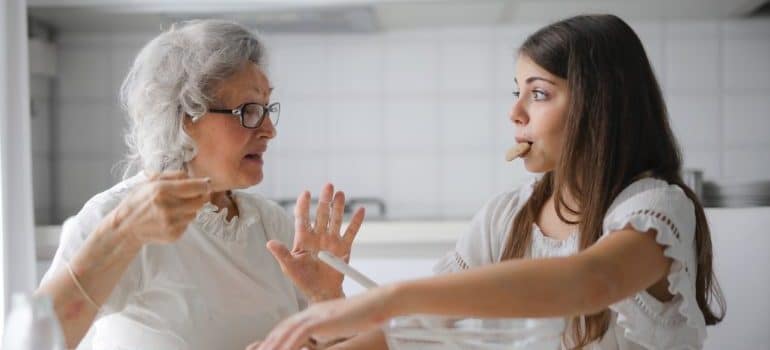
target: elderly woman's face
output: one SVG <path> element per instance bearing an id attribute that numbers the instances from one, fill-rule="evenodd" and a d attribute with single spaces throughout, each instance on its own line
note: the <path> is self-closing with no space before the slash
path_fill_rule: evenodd
<path id="1" fill-rule="evenodd" d="M 276 134 L 276 130 L 269 118 L 265 117 L 260 126 L 255 129 L 248 129 L 241 126 L 240 120 L 236 116 L 218 113 L 208 113 L 194 122 L 189 118 L 185 118 L 185 127 L 187 132 L 197 145 L 197 155 L 187 164 L 191 176 L 210 177 L 213 191 L 219 191 L 249 187 L 261 182 L 263 175 L 263 155 L 266 151 L 268 143 Z M 271 92 L 269 81 L 263 71 L 255 63 L 246 63 L 243 68 L 217 86 L 214 101 L 209 109 L 234 109 L 246 103 L 268 104 Z"/>

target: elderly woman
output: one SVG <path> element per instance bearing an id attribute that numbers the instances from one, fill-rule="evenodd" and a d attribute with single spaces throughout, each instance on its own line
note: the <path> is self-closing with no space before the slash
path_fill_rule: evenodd
<path id="1" fill-rule="evenodd" d="M 225 21 L 193 21 L 170 29 L 149 42 L 139 53 L 123 85 L 121 98 L 131 120 L 127 137 L 131 161 L 138 173 L 88 201 L 78 214 L 64 223 L 60 246 L 38 292 L 51 296 L 69 348 L 77 346 L 93 323 L 95 327 L 94 349 L 243 349 L 249 342 L 262 337 L 279 321 L 305 307 L 307 303 L 342 296 L 342 276 L 317 261 L 313 253 L 324 248 L 346 259 L 364 213 L 358 209 L 344 235 L 340 234 L 345 195 L 329 185 L 323 187 L 314 225 L 308 220 L 309 192 L 299 196 L 295 224 L 276 204 L 252 194 L 234 191 L 258 184 L 263 179 L 263 156 L 271 139 L 275 137 L 280 105 L 270 101 L 271 86 L 264 70 L 264 48 L 258 37 L 245 28 Z M 296 282 L 298 292 L 284 273 Z M 294 241 L 291 252 L 285 244 Z"/>

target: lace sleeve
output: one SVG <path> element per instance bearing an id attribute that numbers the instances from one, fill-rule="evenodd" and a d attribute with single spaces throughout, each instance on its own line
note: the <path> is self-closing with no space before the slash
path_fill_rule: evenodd
<path id="1" fill-rule="evenodd" d="M 630 228 L 639 232 L 655 231 L 655 239 L 664 249 L 664 254 L 673 260 L 667 278 L 669 285 L 669 292 L 676 297 L 672 300 L 665 303 L 659 301 L 644 291 L 611 306 L 618 315 L 617 324 L 621 327 L 626 338 L 649 349 L 681 349 L 700 348 L 705 338 L 705 321 L 696 301 L 695 288 L 695 281 L 697 266 L 695 247 L 695 209 L 693 203 L 678 186 L 671 185 L 659 180 L 643 180 L 656 181 L 645 186 L 637 186 L 637 191 L 626 192 L 624 197 L 605 221 L 604 238 L 617 231 Z"/>

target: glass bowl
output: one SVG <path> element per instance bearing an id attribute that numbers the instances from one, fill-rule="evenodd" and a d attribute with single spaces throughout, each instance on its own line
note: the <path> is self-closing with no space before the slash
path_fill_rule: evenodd
<path id="1" fill-rule="evenodd" d="M 519 318 L 499 318 L 491 319 L 435 316 L 427 315 L 416 315 L 394 318 L 383 326 L 389 349 L 394 350 L 431 350 L 435 349 L 452 350 L 516 350 L 520 349 L 537 350 L 555 350 L 561 348 L 561 339 L 565 326 L 564 319 L 558 318 L 525 319 Z"/>

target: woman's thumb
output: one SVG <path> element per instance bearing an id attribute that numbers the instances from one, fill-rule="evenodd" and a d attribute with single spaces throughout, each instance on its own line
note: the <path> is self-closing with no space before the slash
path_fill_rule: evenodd
<path id="1" fill-rule="evenodd" d="M 267 248 L 272 254 L 282 267 L 287 263 L 291 256 L 291 254 L 287 247 L 281 242 L 276 240 L 270 240 L 266 245 Z"/>

